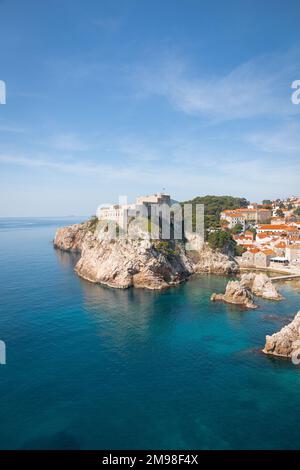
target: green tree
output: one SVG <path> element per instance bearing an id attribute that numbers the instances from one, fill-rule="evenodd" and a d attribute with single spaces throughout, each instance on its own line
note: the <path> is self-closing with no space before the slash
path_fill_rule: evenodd
<path id="1" fill-rule="evenodd" d="M 294 210 L 294 214 L 297 216 L 300 216 L 300 207 L 299 207 Z"/>
<path id="2" fill-rule="evenodd" d="M 241 245 L 236 245 L 235 250 L 235 255 L 238 256 L 242 256 L 243 253 L 247 251 L 246 248 Z"/>
<path id="3" fill-rule="evenodd" d="M 89 223 L 88 227 L 89 231 L 92 231 L 90 232 L 94 233 L 97 227 L 99 220 L 97 216 L 93 215 L 89 220 L 88 223 Z"/>
<path id="4" fill-rule="evenodd" d="M 236 243 L 233 239 L 230 233 L 222 230 L 217 230 L 208 234 L 208 243 L 210 247 L 214 250 L 218 250 L 224 253 L 234 253 L 237 244 Z"/>
<path id="5" fill-rule="evenodd" d="M 282 209 L 277 209 L 276 214 L 277 217 L 283 218 L 284 217 L 284 213 L 283 213 Z"/>
<path id="6" fill-rule="evenodd" d="M 252 232 L 254 235 L 254 240 L 256 237 L 257 232 L 255 228 L 255 227 L 250 227 L 246 230 Z"/>
<path id="7" fill-rule="evenodd" d="M 239 223 L 238 223 L 231 229 L 231 233 L 234 234 L 238 234 L 242 232 L 243 230 L 243 225 Z"/>
<path id="8" fill-rule="evenodd" d="M 220 215 L 222 211 L 244 207 L 247 207 L 249 203 L 245 198 L 228 196 L 218 196 L 208 195 L 206 196 L 200 196 L 188 201 L 183 202 L 182 204 L 188 203 L 195 204 L 204 204 L 204 218 L 205 230 L 212 229 L 220 229 Z M 193 227 L 195 227 L 195 218 L 193 215 Z"/>

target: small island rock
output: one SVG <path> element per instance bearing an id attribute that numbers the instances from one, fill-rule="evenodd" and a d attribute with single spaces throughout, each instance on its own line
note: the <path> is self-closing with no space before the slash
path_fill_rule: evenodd
<path id="1" fill-rule="evenodd" d="M 210 297 L 212 301 L 223 301 L 229 303 L 243 306 L 250 309 L 254 309 L 258 307 L 254 304 L 254 297 L 250 290 L 246 287 L 242 285 L 240 281 L 229 281 L 226 288 L 225 294 L 214 294 Z"/>

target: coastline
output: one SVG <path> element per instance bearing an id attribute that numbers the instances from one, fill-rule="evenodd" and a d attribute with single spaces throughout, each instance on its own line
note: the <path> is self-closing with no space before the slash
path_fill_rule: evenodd
<path id="1" fill-rule="evenodd" d="M 251 271 L 268 273 L 272 274 L 273 273 L 278 274 L 295 275 L 293 274 L 298 275 L 300 276 L 300 272 L 299 270 L 295 270 L 279 268 L 278 269 L 271 267 L 273 268 L 265 268 L 247 267 L 243 267 L 239 265 L 240 267 L 240 272 L 247 272 Z"/>
<path id="2" fill-rule="evenodd" d="M 232 276 L 204 272 L 193 275 L 189 281 L 162 291 L 139 289 L 114 289 L 86 281 L 74 274 L 74 256 L 52 248 L 54 225 L 44 226 L 41 220 L 40 227 L 31 226 L 30 235 L 25 237 L 19 229 L 1 232 L 1 254 L 5 309 L 0 318 L 1 331 L 9 333 L 14 325 L 19 325 L 8 339 L 9 350 L 7 374 L 1 385 L 7 403 L 1 410 L 2 434 L 1 447 L 32 448 L 55 445 L 55 436 L 66 436 L 61 442 L 66 446 L 71 436 L 79 447 L 98 448 L 113 445 L 131 446 L 134 435 L 136 447 L 181 447 L 196 448 L 200 446 L 218 449 L 248 445 L 254 447 L 298 447 L 300 432 L 294 425 L 300 418 L 299 402 L 300 372 L 288 359 L 251 352 L 263 349 L 265 336 L 279 330 L 299 308 L 299 292 L 295 288 L 299 283 L 282 283 L 280 290 L 286 298 L 281 304 L 260 300 L 258 309 L 248 312 L 234 305 L 210 303 L 211 292 L 224 290 L 226 283 Z M 248 424 L 241 438 L 234 430 L 241 421 Z M 140 420 L 148 423 L 149 432 L 140 433 Z M 274 427 L 278 430 L 276 436 L 268 431 Z M 51 404 L 51 419 L 49 423 L 49 400 Z M 16 413 L 18 413 L 18 432 L 16 432 Z M 19 296 L 11 296 L 12 288 Z M 30 365 L 30 375 L 24 365 Z M 235 412 L 231 414 L 233 399 Z M 291 437 L 290 428 L 296 429 Z M 128 421 L 132 432 L 128 434 Z M 32 264 L 32 252 L 36 256 Z M 11 394 L 12 381 L 15 385 Z"/>

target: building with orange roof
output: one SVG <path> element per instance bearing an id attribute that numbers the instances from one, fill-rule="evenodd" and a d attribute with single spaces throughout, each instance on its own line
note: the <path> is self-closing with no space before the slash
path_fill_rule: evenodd
<path id="1" fill-rule="evenodd" d="M 263 208 L 262 209 L 258 208 L 254 208 L 252 205 L 247 208 L 239 208 L 232 210 L 225 210 L 220 214 L 221 221 L 226 219 L 229 228 L 233 228 L 236 224 L 242 224 L 244 228 L 248 224 L 266 223 L 270 222 L 272 214 L 271 210 Z"/>
<path id="2" fill-rule="evenodd" d="M 291 225 L 283 224 L 270 224 L 266 225 L 259 225 L 257 228 L 257 234 L 266 233 L 280 233 L 291 234 L 295 234 L 299 233 L 297 227 Z"/>

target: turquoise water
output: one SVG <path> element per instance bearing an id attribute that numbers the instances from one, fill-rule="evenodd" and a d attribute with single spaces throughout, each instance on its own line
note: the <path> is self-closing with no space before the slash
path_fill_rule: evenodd
<path id="1" fill-rule="evenodd" d="M 1 219 L 0 224 L 0 338 L 7 343 L 7 365 L 0 367 L 0 449 L 47 449 L 52 448 L 109 449 L 166 449 L 293 449 L 300 448 L 300 368 L 287 361 L 264 356 L 259 351 L 267 334 L 278 330 L 300 307 L 300 283 L 281 285 L 281 291 L 287 299 L 281 303 L 259 301 L 260 307 L 257 311 L 244 311 L 236 307 L 209 301 L 211 292 L 223 290 L 227 279 L 214 276 L 199 276 L 180 286 L 159 293 L 140 290 L 116 290 L 94 285 L 79 279 L 73 272 L 75 257 L 54 250 L 51 243 L 56 227 L 69 224 L 71 220 L 31 219 Z"/>

